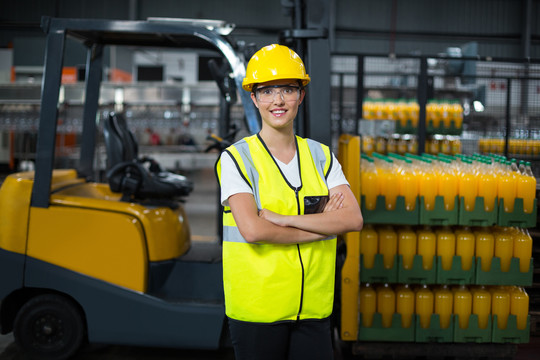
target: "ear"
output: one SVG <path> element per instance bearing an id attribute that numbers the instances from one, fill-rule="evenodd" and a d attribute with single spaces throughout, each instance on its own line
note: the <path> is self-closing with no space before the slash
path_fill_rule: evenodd
<path id="1" fill-rule="evenodd" d="M 299 106 L 303 101 L 306 94 L 305 90 L 302 87 L 301 94 L 299 100 L 299 104 L 298 102 Z"/>
<path id="2" fill-rule="evenodd" d="M 255 95 L 252 91 L 250 94 L 252 100 L 254 104 L 257 109 L 259 108 L 257 100 Z"/>

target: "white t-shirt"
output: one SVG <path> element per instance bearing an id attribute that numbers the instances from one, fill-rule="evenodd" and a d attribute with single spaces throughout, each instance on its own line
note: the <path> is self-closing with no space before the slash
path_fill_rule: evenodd
<path id="1" fill-rule="evenodd" d="M 221 202 L 223 206 L 228 206 L 228 198 L 233 195 L 239 193 L 253 193 L 251 188 L 241 176 L 234 162 L 228 153 L 224 152 L 221 156 Z M 274 158 L 288 181 L 292 186 L 297 187 L 301 185 L 298 166 L 297 153 L 287 165 L 275 158 Z M 342 168 L 334 155 L 332 154 L 333 160 L 332 167 L 327 178 L 328 189 L 331 189 L 340 185 L 349 184 L 343 173 Z"/>

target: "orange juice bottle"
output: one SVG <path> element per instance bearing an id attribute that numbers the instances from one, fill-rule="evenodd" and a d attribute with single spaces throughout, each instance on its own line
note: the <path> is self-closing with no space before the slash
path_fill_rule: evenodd
<path id="1" fill-rule="evenodd" d="M 445 129 L 450 129 L 450 124 L 451 120 L 450 113 L 451 110 L 448 102 L 446 101 L 442 101 L 439 103 L 440 111 L 440 115 L 441 121 Z"/>
<path id="2" fill-rule="evenodd" d="M 478 196 L 484 198 L 484 210 L 490 212 L 494 210 L 495 204 L 495 199 L 497 195 L 497 176 L 490 166 L 484 162 L 479 175 L 478 184 Z"/>
<path id="3" fill-rule="evenodd" d="M 494 253 L 494 246 L 495 240 L 493 234 L 488 230 L 484 228 L 480 228 L 476 233 L 475 253 L 477 258 L 480 258 L 481 264 L 481 271 L 488 272 L 491 268 L 491 264 Z"/>
<path id="4" fill-rule="evenodd" d="M 433 263 L 434 257 L 436 253 L 436 235 L 429 226 L 425 226 L 421 229 L 417 231 L 417 251 L 418 255 L 422 256 L 422 262 L 424 270 L 429 270 L 433 269 Z"/>
<path id="5" fill-rule="evenodd" d="M 381 99 L 378 99 L 374 100 L 373 108 L 374 112 L 374 119 L 379 120 L 384 120 L 385 118 L 384 108 L 384 104 L 382 100 Z"/>
<path id="6" fill-rule="evenodd" d="M 381 176 L 381 189 L 380 187 L 381 194 L 385 196 L 385 205 L 387 210 L 395 210 L 396 202 L 396 198 L 398 194 L 399 188 L 399 181 L 398 174 L 393 165 L 393 161 L 390 159 L 385 159 L 382 164 L 383 166 Z"/>
<path id="7" fill-rule="evenodd" d="M 471 293 L 467 287 L 461 284 L 454 292 L 454 312 L 458 317 L 458 321 L 460 329 L 464 329 L 468 328 L 470 316 L 472 312 L 472 297 Z"/>
<path id="8" fill-rule="evenodd" d="M 430 324 L 431 315 L 433 314 L 434 304 L 434 297 L 433 292 L 429 289 L 427 285 L 423 285 L 421 288 L 416 291 L 415 298 L 415 313 L 419 318 L 420 326 L 423 328 L 429 328 Z"/>
<path id="9" fill-rule="evenodd" d="M 464 207 L 466 211 L 473 211 L 475 204 L 478 188 L 478 179 L 477 175 L 473 170 L 472 163 L 468 160 L 464 159 L 463 162 L 464 163 L 463 170 L 460 175 L 458 185 L 458 191 L 460 198 L 463 198 L 464 203 Z"/>
<path id="10" fill-rule="evenodd" d="M 371 156 L 374 150 L 375 142 L 373 136 L 367 135 L 362 135 L 362 152 L 367 155 Z"/>
<path id="11" fill-rule="evenodd" d="M 517 316 L 516 317 L 517 329 L 522 330 L 526 329 L 527 323 L 527 319 L 529 311 L 529 297 L 524 288 L 519 287 L 515 287 L 511 292 L 510 307 L 510 314 Z"/>
<path id="12" fill-rule="evenodd" d="M 444 197 L 444 202 L 445 210 L 450 211 L 454 210 L 455 198 L 458 194 L 458 180 L 457 176 L 451 168 L 449 168 L 450 164 L 450 160 L 444 159 L 440 159 L 441 163 L 441 166 L 439 174 L 438 195 Z"/>
<path id="13" fill-rule="evenodd" d="M 467 271 L 471 269 L 474 257 L 475 241 L 475 237 L 473 233 L 469 227 L 464 227 L 456 232 L 456 255 L 461 257 L 461 262 L 463 270 Z"/>
<path id="14" fill-rule="evenodd" d="M 361 165 L 363 165 L 361 169 L 361 194 L 364 195 L 364 204 L 367 210 L 374 210 L 376 207 L 376 203 L 378 192 L 378 185 L 377 172 L 374 163 L 373 159 L 369 157 L 361 160 Z"/>
<path id="15" fill-rule="evenodd" d="M 409 328 L 412 324 L 412 316 L 414 312 L 414 303 L 415 295 L 407 283 L 397 289 L 396 296 L 396 312 L 401 315 L 401 324 L 403 328 Z"/>
<path id="16" fill-rule="evenodd" d="M 394 266 L 395 258 L 397 251 L 397 235 L 392 226 L 388 225 L 386 226 L 382 226 L 378 228 L 379 247 L 379 252 L 383 257 L 383 264 L 386 269 L 390 269 Z"/>
<path id="17" fill-rule="evenodd" d="M 398 229 L 398 254 L 402 256 L 403 266 L 404 269 L 412 269 L 413 265 L 414 256 L 416 255 L 417 247 L 417 237 L 416 233 L 412 230 L 410 226 L 405 226 Z"/>
<path id="18" fill-rule="evenodd" d="M 463 117 L 463 108 L 459 101 L 456 101 L 452 106 L 452 111 L 453 115 L 454 125 L 456 129 L 460 129 L 462 127 Z"/>
<path id="19" fill-rule="evenodd" d="M 399 177 L 398 176 L 399 190 L 398 194 L 404 197 L 405 203 L 405 207 L 407 211 L 414 211 L 418 194 L 418 178 L 412 166 L 412 162 L 410 159 L 406 159 Z"/>
<path id="20" fill-rule="evenodd" d="M 376 293 L 372 286 L 368 283 L 360 285 L 359 297 L 360 307 L 360 312 L 362 316 L 362 326 L 368 328 L 372 326 L 373 322 L 373 316 L 376 311 L 376 307 L 377 299 Z"/>
<path id="21" fill-rule="evenodd" d="M 374 265 L 375 256 L 378 251 L 378 234 L 375 230 L 371 224 L 365 224 L 363 228 L 360 233 L 360 252 L 362 256 L 363 267 L 367 269 L 372 269 Z"/>
<path id="22" fill-rule="evenodd" d="M 451 270 L 453 258 L 456 252 L 456 239 L 455 235 L 447 225 L 437 231 L 437 243 L 436 247 L 437 251 L 437 256 L 441 257 L 442 270 Z"/>
<path id="23" fill-rule="evenodd" d="M 472 313 L 478 315 L 478 324 L 480 329 L 485 329 L 488 327 L 489 319 L 491 312 L 491 293 L 483 286 L 473 288 L 473 296 Z"/>
<path id="24" fill-rule="evenodd" d="M 511 260 L 513 256 L 513 236 L 511 232 L 508 228 L 499 228 L 495 233 L 495 245 L 494 256 L 500 258 L 501 271 L 506 272 L 510 271 Z"/>
<path id="25" fill-rule="evenodd" d="M 510 161 L 506 162 L 506 163 L 502 173 L 499 174 L 498 189 L 498 198 L 504 200 L 504 212 L 514 212 L 514 204 L 516 196 L 517 189 L 516 182 L 517 178 L 513 171 L 510 170 Z"/>
<path id="26" fill-rule="evenodd" d="M 409 116 L 410 120 L 411 120 L 412 126 L 416 128 L 418 126 L 419 112 L 419 105 L 414 98 L 408 101 L 407 107 Z"/>
<path id="27" fill-rule="evenodd" d="M 365 98 L 362 106 L 363 114 L 363 118 L 369 120 L 373 120 L 375 117 L 374 103 L 373 103 L 372 99 L 368 98 Z"/>
<path id="28" fill-rule="evenodd" d="M 514 237 L 513 252 L 513 256 L 519 259 L 520 267 L 520 272 L 528 272 L 530 268 L 530 262 L 532 255 L 532 251 L 533 243 L 532 238 L 529 233 L 527 229 L 521 229 Z"/>
<path id="29" fill-rule="evenodd" d="M 438 183 L 439 181 L 434 169 L 431 160 L 425 159 L 422 168 L 421 166 L 422 171 L 419 175 L 419 195 L 424 198 L 424 205 L 425 209 L 429 211 L 434 210 L 435 206 L 435 199 L 437 195 L 438 189 Z"/>
<path id="30" fill-rule="evenodd" d="M 396 307 L 396 303 L 395 294 L 392 288 L 387 283 L 377 289 L 377 312 L 381 314 L 382 324 L 383 328 L 387 328 L 391 327 L 393 314 L 395 313 Z"/>
<path id="31" fill-rule="evenodd" d="M 435 289 L 434 294 L 434 310 L 436 314 L 439 314 L 440 324 L 440 328 L 445 329 L 450 326 L 451 316 L 453 312 L 453 293 L 449 290 L 447 285 L 443 285 Z"/>
<path id="32" fill-rule="evenodd" d="M 525 168 L 525 172 L 518 175 L 516 194 L 517 198 L 523 198 L 523 211 L 528 214 L 532 213 L 534 205 L 534 200 L 536 196 L 536 179 L 531 170 L 530 166 L 530 162 L 527 162 Z"/>
<path id="33" fill-rule="evenodd" d="M 509 293 L 503 286 L 498 286 L 493 289 L 492 294 L 492 315 L 497 315 L 497 325 L 499 329 L 506 329 L 508 320 L 508 316 L 510 312 L 510 297 Z"/>

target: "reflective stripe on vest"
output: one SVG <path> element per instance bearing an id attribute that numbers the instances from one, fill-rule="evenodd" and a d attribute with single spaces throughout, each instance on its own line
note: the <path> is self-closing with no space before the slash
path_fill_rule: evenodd
<path id="1" fill-rule="evenodd" d="M 226 206 L 223 216 L 223 267 L 225 300 L 227 316 L 237 320 L 267 323 L 281 321 L 304 319 L 320 319 L 328 316 L 332 313 L 335 272 L 336 237 L 330 237 L 326 240 L 300 244 L 279 245 L 269 244 L 251 244 L 246 242 L 238 230 L 230 209 Z M 261 138 L 256 134 L 238 142 L 227 149 L 239 172 L 252 189 L 258 209 L 266 208 L 281 214 L 290 215 L 304 214 L 304 196 L 319 196 L 328 195 L 326 179 L 332 165 L 332 157 L 329 148 L 313 140 L 297 138 L 297 157 L 299 164 L 301 184 L 298 188 L 292 187 L 284 176 Z M 219 159 L 216 168 L 219 181 L 221 174 Z"/>

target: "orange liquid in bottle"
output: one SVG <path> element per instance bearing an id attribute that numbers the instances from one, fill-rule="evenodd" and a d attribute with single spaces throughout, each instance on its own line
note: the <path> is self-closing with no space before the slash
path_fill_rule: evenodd
<path id="1" fill-rule="evenodd" d="M 414 292 L 410 289 L 408 285 L 405 285 L 398 288 L 396 295 L 396 312 L 401 315 L 401 323 L 403 328 L 409 328 L 412 324 L 412 316 L 414 312 L 414 300 L 415 296 Z"/>
<path id="2" fill-rule="evenodd" d="M 384 226 L 379 228 L 378 227 L 379 247 L 379 253 L 382 254 L 384 267 L 387 269 L 391 269 L 394 265 L 395 259 L 397 252 L 397 235 L 392 226 Z"/>
<path id="3" fill-rule="evenodd" d="M 473 302 L 472 313 L 478 315 L 478 324 L 480 329 L 486 329 L 488 326 L 491 313 L 491 293 L 485 289 L 486 288 L 482 286 L 477 288 L 473 289 Z"/>
<path id="4" fill-rule="evenodd" d="M 491 264 L 494 253 L 494 236 L 487 229 L 481 228 L 476 234 L 476 239 L 475 252 L 477 257 L 481 259 L 481 271 L 488 272 L 491 268 Z"/>
<path id="5" fill-rule="evenodd" d="M 418 255 L 422 256 L 422 262 L 424 270 L 432 270 L 433 266 L 434 257 L 436 253 L 436 237 L 435 233 L 431 229 L 431 228 L 426 226 L 417 232 L 417 249 Z"/>
<path id="6" fill-rule="evenodd" d="M 373 322 L 373 316 L 376 311 L 377 296 L 375 291 L 370 284 L 366 283 L 366 284 L 361 285 L 359 293 L 360 295 L 360 312 L 362 315 L 362 326 L 368 328 L 372 326 Z"/>
<path id="7" fill-rule="evenodd" d="M 511 233 L 508 229 L 503 229 L 495 233 L 495 246 L 494 255 L 500 258 L 501 271 L 506 272 L 510 271 L 511 260 L 513 256 L 513 237 Z"/>
<path id="8" fill-rule="evenodd" d="M 475 237 L 469 228 L 465 227 L 456 233 L 456 255 L 461 257 L 461 262 L 463 270 L 467 271 L 471 269 L 474 256 L 475 242 Z"/>
<path id="9" fill-rule="evenodd" d="M 430 324 L 431 315 L 433 314 L 434 304 L 434 297 L 433 292 L 426 286 L 428 285 L 423 285 L 422 288 L 417 291 L 415 297 L 415 312 L 419 317 L 420 326 L 423 328 L 429 328 Z"/>
<path id="10" fill-rule="evenodd" d="M 417 238 L 416 233 L 408 226 L 398 229 L 398 252 L 402 257 L 403 268 L 407 269 L 411 269 L 413 266 L 413 259 L 416 254 L 417 244 Z"/>
<path id="11" fill-rule="evenodd" d="M 523 288 L 516 287 L 511 291 L 510 310 L 510 314 L 515 315 L 516 319 L 517 329 L 524 330 L 527 326 L 527 319 L 529 311 L 529 297 Z"/>
<path id="12" fill-rule="evenodd" d="M 441 262 L 443 270 L 451 270 L 452 266 L 453 256 L 455 255 L 456 247 L 456 241 L 455 234 L 451 231 L 449 227 L 444 227 L 437 232 L 437 256 L 441 256 Z"/>
<path id="13" fill-rule="evenodd" d="M 435 290 L 434 295 L 435 300 L 434 307 L 435 313 L 439 314 L 440 324 L 440 328 L 445 329 L 450 326 L 451 317 L 453 310 L 453 295 L 446 285 L 444 285 L 439 288 Z"/>
<path id="14" fill-rule="evenodd" d="M 520 267 L 520 272 L 528 272 L 531 266 L 530 263 L 532 255 L 532 251 L 533 243 L 532 239 L 530 235 L 526 229 L 521 229 L 514 237 L 514 247 L 513 252 L 515 257 L 519 259 Z"/>
<path id="15" fill-rule="evenodd" d="M 462 285 L 454 292 L 454 312 L 458 317 L 458 321 L 460 329 L 466 329 L 469 325 L 469 319 L 472 312 L 472 297 L 471 293 L 466 286 Z"/>
<path id="16" fill-rule="evenodd" d="M 372 225 L 366 223 L 360 233 L 360 252 L 362 256 L 363 267 L 367 269 L 372 269 L 374 265 L 375 256 L 378 251 L 378 235 Z"/>
<path id="17" fill-rule="evenodd" d="M 385 284 L 377 289 L 377 312 L 381 314 L 382 324 L 383 328 L 387 328 L 391 327 L 393 314 L 395 313 L 396 307 L 396 303 L 395 294 L 392 288 L 387 284 Z"/>
<path id="18" fill-rule="evenodd" d="M 497 316 L 497 325 L 499 329 L 507 329 L 508 316 L 510 312 L 510 296 L 508 292 L 502 287 L 498 287 L 493 290 L 492 295 L 492 314 Z"/>

